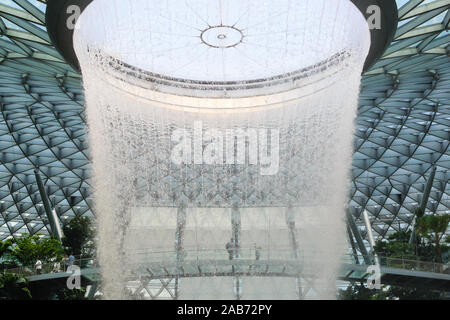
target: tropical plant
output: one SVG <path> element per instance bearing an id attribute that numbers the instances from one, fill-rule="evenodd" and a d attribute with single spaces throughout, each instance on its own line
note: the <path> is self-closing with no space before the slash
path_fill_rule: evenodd
<path id="1" fill-rule="evenodd" d="M 60 290 L 56 293 L 58 300 L 86 300 L 85 296 L 86 292 L 86 288 L 76 289 L 72 290 L 65 288 L 61 290 Z"/>
<path id="2" fill-rule="evenodd" d="M 388 261 L 395 261 L 395 259 L 399 259 L 416 260 L 415 250 L 414 246 L 409 244 L 409 238 L 412 231 L 399 231 L 387 237 L 387 239 L 382 240 L 378 240 L 374 248 L 376 253 L 380 256 L 384 258 L 388 258 Z M 421 239 L 416 237 L 417 244 L 420 245 Z"/>
<path id="3" fill-rule="evenodd" d="M 62 240 L 63 245 L 65 249 L 68 254 L 81 255 L 79 254 L 88 255 L 92 255 L 94 252 L 94 243 L 95 230 L 91 219 L 87 217 L 76 217 L 63 227 L 64 236 Z"/>
<path id="4" fill-rule="evenodd" d="M 389 286 L 386 290 L 382 290 L 377 296 L 377 299 L 382 300 L 435 300 L 440 299 L 441 295 L 438 290 L 431 290 L 427 288 L 413 287 Z"/>
<path id="5" fill-rule="evenodd" d="M 391 267 L 398 267 L 403 268 L 408 265 L 408 260 L 411 260 L 411 264 L 414 268 L 416 264 L 414 260 L 425 261 L 437 261 L 437 256 L 444 252 L 448 252 L 449 246 L 440 243 L 450 241 L 450 235 L 442 242 L 447 224 L 444 223 L 446 219 L 442 218 L 439 222 L 428 220 L 437 220 L 424 217 L 418 219 L 418 233 L 414 244 L 409 244 L 411 230 L 397 232 L 389 236 L 385 239 L 376 242 L 375 250 L 382 260 L 381 263 L 386 264 Z M 361 283 L 351 283 L 345 290 L 339 290 L 339 298 L 347 300 L 398 300 L 428 300 L 439 299 L 442 294 L 438 291 L 427 288 L 395 286 L 395 285 L 386 286 L 381 290 L 370 290 Z M 436 249 L 436 235 L 441 247 L 440 253 Z M 396 263 L 401 264 L 397 266 Z"/>
<path id="6" fill-rule="evenodd" d="M 24 236 L 15 239 L 13 247 L 10 254 L 13 259 L 17 262 L 23 265 L 30 265 L 34 263 L 37 259 L 48 261 L 52 259 L 62 259 L 64 252 L 62 248 L 61 244 L 58 240 L 51 238 L 42 238 L 37 235 L 22 235 Z"/>
<path id="7" fill-rule="evenodd" d="M 24 278 L 17 275 L 10 273 L 4 272 L 0 274 L 0 300 L 24 300 L 31 299 L 31 295 L 30 291 L 27 287 L 27 280 Z"/>
<path id="8" fill-rule="evenodd" d="M 444 237 L 450 222 L 450 215 L 446 214 L 447 215 L 430 215 L 424 216 L 418 219 L 417 224 L 417 229 L 419 234 L 427 239 L 434 244 L 436 262 L 442 263 L 442 241 Z"/>
<path id="9" fill-rule="evenodd" d="M 391 261 L 397 259 L 427 261 L 436 261 L 436 253 L 434 244 L 432 242 L 428 241 L 420 234 L 416 235 L 416 241 L 414 245 L 409 244 L 409 239 L 411 234 L 411 230 L 406 231 L 400 231 L 393 234 L 382 240 L 376 241 L 375 250 L 379 256 L 387 258 Z M 442 252 L 448 250 L 448 246 L 442 246 Z"/>
<path id="10" fill-rule="evenodd" d="M 7 239 L 9 240 L 1 241 L 0 242 L 0 258 L 2 258 L 6 255 L 10 253 L 12 249 L 13 241 L 12 239 Z"/>
<path id="11" fill-rule="evenodd" d="M 351 282 L 349 286 L 344 290 L 342 290 L 342 289 L 338 291 L 338 299 L 341 300 L 377 300 L 378 298 L 377 291 L 372 290 L 366 287 L 364 283 L 360 282 Z"/>

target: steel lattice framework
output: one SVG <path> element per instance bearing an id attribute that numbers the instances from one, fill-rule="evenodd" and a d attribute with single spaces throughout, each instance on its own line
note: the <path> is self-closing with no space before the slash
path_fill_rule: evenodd
<path id="1" fill-rule="evenodd" d="M 383 237 L 390 232 L 408 227 L 426 186 L 426 180 L 434 165 L 437 169 L 427 208 L 431 212 L 450 213 L 450 153 L 450 69 L 449 44 L 450 0 L 396 0 L 399 7 L 399 23 L 395 40 L 382 58 L 364 75 L 361 95 L 353 165 L 353 182 L 350 210 L 365 237 L 362 213 L 365 208 L 370 214 L 375 235 Z M 45 0 L 0 0 L 0 239 L 27 233 L 48 234 L 49 225 L 36 182 L 34 169 L 38 167 L 48 195 L 58 215 L 64 223 L 74 216 L 92 215 L 89 181 L 90 165 L 85 124 L 83 94 L 80 75 L 68 65 L 52 45 L 45 27 Z"/>

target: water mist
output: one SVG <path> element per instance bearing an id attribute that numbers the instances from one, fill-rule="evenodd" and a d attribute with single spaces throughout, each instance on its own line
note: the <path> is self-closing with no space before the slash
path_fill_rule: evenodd
<path id="1" fill-rule="evenodd" d="M 350 1 L 302 0 L 228 0 L 157 1 L 153 0 L 95 0 L 83 13 L 73 38 L 83 74 L 93 172 L 95 211 L 99 224 L 99 260 L 102 270 L 104 295 L 108 299 L 146 298 L 144 277 L 162 278 L 173 283 L 172 297 L 182 299 L 263 299 L 334 298 L 336 277 L 345 245 L 345 208 L 349 186 L 353 135 L 361 73 L 370 45 L 370 33 L 364 17 Z"/>

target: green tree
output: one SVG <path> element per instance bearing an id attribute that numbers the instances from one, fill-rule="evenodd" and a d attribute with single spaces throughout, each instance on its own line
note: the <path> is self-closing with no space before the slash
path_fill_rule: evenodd
<path id="1" fill-rule="evenodd" d="M 375 250 L 381 259 L 381 264 L 387 265 L 391 267 L 397 267 L 401 268 L 408 267 L 408 260 L 411 260 L 411 269 L 416 266 L 416 261 L 436 261 L 436 255 L 435 244 L 423 237 L 423 233 L 420 232 L 420 227 L 416 236 L 416 243 L 412 245 L 409 244 L 411 230 L 397 232 L 387 237 L 386 239 L 377 241 Z M 440 292 L 435 290 L 424 288 L 393 286 L 387 286 L 377 294 L 373 293 L 374 296 L 370 299 L 379 299 L 384 300 L 388 299 L 413 300 L 431 300 L 440 298 Z M 358 288 L 350 288 L 347 292 L 356 296 L 360 295 Z M 417 220 L 419 225 L 422 218 Z"/>
<path id="2" fill-rule="evenodd" d="M 450 222 L 450 215 L 432 215 L 424 216 L 418 219 L 417 224 L 417 230 L 420 235 L 426 238 L 434 245 L 435 253 L 435 261 L 439 263 L 443 262 L 442 258 L 443 254 L 442 241 L 444 237 Z M 444 249 L 447 250 L 446 246 L 444 244 Z"/>
<path id="3" fill-rule="evenodd" d="M 387 237 L 387 239 L 377 241 L 374 248 L 378 255 L 382 257 L 395 258 L 399 258 L 415 260 L 416 256 L 414 246 L 408 244 L 411 231 L 401 231 L 393 234 Z M 417 242 L 420 243 L 421 238 L 417 238 Z"/>
<path id="4" fill-rule="evenodd" d="M 409 239 L 411 234 L 411 230 L 406 231 L 399 231 L 387 237 L 386 239 L 377 241 L 375 246 L 375 250 L 378 255 L 391 261 L 394 259 L 416 260 L 423 261 L 436 261 L 434 244 L 421 236 L 420 234 L 416 235 L 416 241 L 415 245 L 409 245 Z M 449 250 L 446 245 L 443 250 Z M 386 263 L 384 259 L 383 263 Z"/>
<path id="5" fill-rule="evenodd" d="M 364 283 L 360 282 L 351 282 L 349 286 L 344 290 L 340 289 L 338 292 L 338 299 L 341 300 L 377 300 L 378 298 L 378 291 L 380 290 L 372 290 L 366 287 Z"/>
<path id="6" fill-rule="evenodd" d="M 398 268 L 403 268 L 409 264 L 412 268 L 416 264 L 415 260 L 421 260 L 417 253 L 420 252 L 420 254 L 426 255 L 430 250 L 425 247 L 427 246 L 419 236 L 416 236 L 416 244 L 414 245 L 409 244 L 409 240 L 411 233 L 410 229 L 409 231 L 400 231 L 393 234 L 382 240 L 378 240 L 374 248 L 379 257 L 381 264 L 389 267 Z"/>
<path id="7" fill-rule="evenodd" d="M 26 300 L 31 299 L 31 295 L 30 291 L 27 286 L 27 280 L 24 278 L 17 275 L 10 273 L 4 272 L 0 274 L 0 300 Z"/>
<path id="8" fill-rule="evenodd" d="M 13 243 L 14 242 L 10 239 L 4 241 L 0 241 L 0 259 L 2 258 L 11 252 Z"/>
<path id="9" fill-rule="evenodd" d="M 23 265 L 32 265 L 38 258 L 42 260 L 47 261 L 53 259 L 53 258 L 60 259 L 63 257 L 64 252 L 60 242 L 58 240 L 51 238 L 42 238 L 36 235 L 23 235 L 23 236 L 14 240 L 13 248 L 10 254 L 13 259 Z"/>
<path id="10" fill-rule="evenodd" d="M 94 242 L 95 230 L 93 224 L 90 218 L 86 217 L 76 217 L 63 227 L 64 236 L 62 240 L 63 245 L 65 248 L 67 253 L 77 255 L 83 254 L 84 255 L 92 255 L 94 252 L 94 248 L 95 240 Z"/>
<path id="11" fill-rule="evenodd" d="M 440 299 L 440 292 L 436 290 L 431 290 L 427 288 L 409 287 L 393 286 L 389 286 L 386 290 L 382 291 L 379 296 L 379 299 L 384 300 L 398 300 L 396 299 L 403 300 L 436 300 Z"/>
<path id="12" fill-rule="evenodd" d="M 87 300 L 85 297 L 86 292 L 86 288 L 85 288 L 70 290 L 66 288 L 58 291 L 57 294 L 58 300 Z"/>

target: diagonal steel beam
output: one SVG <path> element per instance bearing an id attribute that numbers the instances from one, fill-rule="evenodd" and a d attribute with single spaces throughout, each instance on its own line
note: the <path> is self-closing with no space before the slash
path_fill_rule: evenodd
<path id="1" fill-rule="evenodd" d="M 59 223 L 56 213 L 52 211 L 51 205 L 44 186 L 43 182 L 39 173 L 39 169 L 37 167 L 34 171 L 36 180 L 41 198 L 43 203 L 47 218 L 50 224 L 51 234 L 52 236 L 60 241 L 63 237 Z"/>
<path id="2" fill-rule="evenodd" d="M 414 218 L 412 224 L 412 230 L 409 242 L 410 245 L 414 245 L 416 241 L 416 223 L 417 219 L 422 217 L 424 215 L 427 205 L 433 184 L 437 168 L 438 167 L 434 166 L 427 181 L 427 185 L 426 185 L 420 206 L 416 212 L 414 212 Z"/>
<path id="3" fill-rule="evenodd" d="M 347 224 L 347 233 L 352 250 L 354 257 L 355 263 L 358 264 L 359 264 L 359 260 L 357 251 L 353 236 L 350 228 L 348 222 Z"/>
<path id="4" fill-rule="evenodd" d="M 359 250 L 363 256 L 366 265 L 372 265 L 372 262 L 365 246 L 361 235 L 352 215 L 348 209 L 347 212 L 347 222 L 355 238 L 359 248 Z"/>

